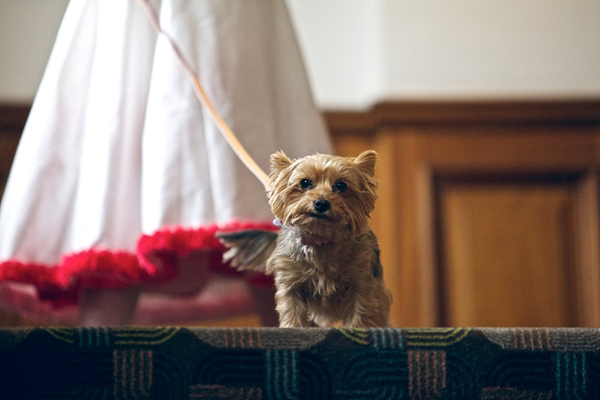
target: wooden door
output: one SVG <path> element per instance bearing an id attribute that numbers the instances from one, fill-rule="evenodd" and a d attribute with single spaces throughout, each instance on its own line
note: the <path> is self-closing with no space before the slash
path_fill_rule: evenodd
<path id="1" fill-rule="evenodd" d="M 544 182 L 511 180 L 500 183 L 464 182 L 443 181 L 438 189 L 440 242 L 441 306 L 442 324 L 454 326 L 474 325 L 481 326 L 574 326 L 582 322 L 575 313 L 577 288 L 575 276 L 577 265 L 574 248 L 577 227 L 574 218 L 576 207 L 576 189 L 571 182 Z"/>

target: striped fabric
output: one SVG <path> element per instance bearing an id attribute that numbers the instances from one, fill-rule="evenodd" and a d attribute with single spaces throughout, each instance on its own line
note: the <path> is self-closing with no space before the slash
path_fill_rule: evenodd
<path id="1" fill-rule="evenodd" d="M 600 329 L 562 328 L 538 329 L 512 328 L 359 329 L 195 328 L 173 327 L 74 328 L 42 327 L 0 329 L 0 399 L 430 399 L 600 399 Z"/>

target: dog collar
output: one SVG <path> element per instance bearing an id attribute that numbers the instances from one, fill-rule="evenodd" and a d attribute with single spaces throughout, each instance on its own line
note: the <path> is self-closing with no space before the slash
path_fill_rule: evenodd
<path id="1" fill-rule="evenodd" d="M 301 238 L 301 242 L 303 245 L 312 246 L 319 246 L 327 244 L 331 242 L 331 238 L 321 238 L 317 239 L 313 237 L 308 237 L 304 236 Z"/>
<path id="2" fill-rule="evenodd" d="M 301 244 L 309 246 L 319 246 L 327 244 L 333 241 L 331 238 L 320 238 L 318 239 L 314 237 L 305 236 L 301 236 Z M 279 227 L 283 227 L 283 222 L 280 218 L 275 218 L 273 221 L 273 225 Z"/>

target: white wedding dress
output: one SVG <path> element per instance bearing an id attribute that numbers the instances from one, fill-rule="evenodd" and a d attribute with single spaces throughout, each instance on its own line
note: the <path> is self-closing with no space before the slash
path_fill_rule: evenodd
<path id="1" fill-rule="evenodd" d="M 272 219 L 263 187 L 234 154 L 197 99 L 190 82 L 165 38 L 156 34 L 138 0 L 71 0 L 65 15 L 18 148 L 0 208 L 0 282 L 5 288 L 0 303 L 18 312 L 33 300 L 21 298 L 9 290 L 11 282 L 34 289 L 43 311 L 28 309 L 30 317 L 39 319 L 40 313 L 53 322 L 49 313 L 60 312 L 61 307 L 77 306 L 77 294 L 81 288 L 117 288 L 166 283 L 177 274 L 177 258 L 198 249 L 220 255 L 220 245 L 214 237 L 214 230 L 269 226 Z M 200 79 L 214 105 L 255 161 L 267 172 L 270 154 L 281 148 L 292 157 L 332 150 L 321 117 L 314 105 L 299 50 L 284 0 L 153 0 L 162 28 L 173 38 Z"/>

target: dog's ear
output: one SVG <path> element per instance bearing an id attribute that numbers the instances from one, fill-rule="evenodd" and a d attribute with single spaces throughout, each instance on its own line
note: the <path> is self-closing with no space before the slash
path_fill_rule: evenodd
<path id="1" fill-rule="evenodd" d="M 288 167 L 292 164 L 292 160 L 282 151 L 280 150 L 270 156 L 270 170 L 272 176 L 276 176 L 284 169 Z"/>
<path id="2" fill-rule="evenodd" d="M 367 150 L 362 153 L 354 160 L 357 165 L 362 172 L 367 174 L 371 176 L 375 176 L 375 165 L 378 157 L 377 153 L 373 150 Z"/>

